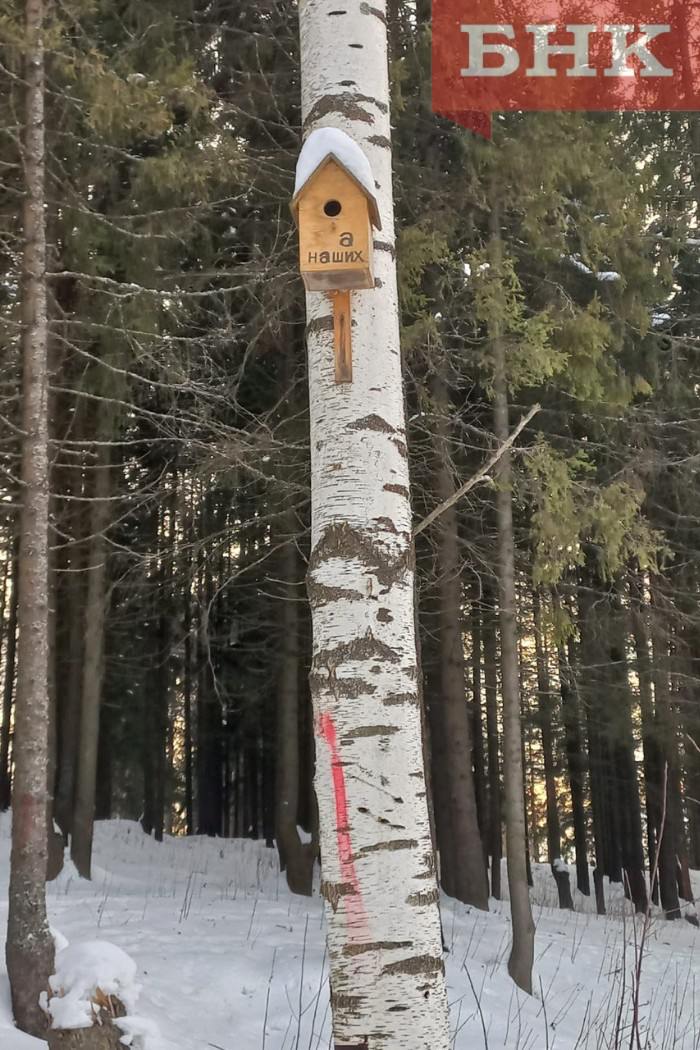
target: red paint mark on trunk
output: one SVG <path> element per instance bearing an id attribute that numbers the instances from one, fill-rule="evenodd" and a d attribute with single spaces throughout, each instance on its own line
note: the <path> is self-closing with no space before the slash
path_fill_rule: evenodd
<path id="1" fill-rule="evenodd" d="M 358 935 L 366 928 L 367 922 L 358 878 L 355 866 L 350 832 L 347 794 L 344 770 L 339 751 L 335 723 L 329 714 L 325 713 L 320 716 L 319 725 L 320 733 L 327 744 L 330 752 L 332 777 L 335 805 L 336 833 L 341 875 L 341 881 L 353 886 L 353 892 L 344 898 L 349 927 L 354 939 L 359 939 Z"/>

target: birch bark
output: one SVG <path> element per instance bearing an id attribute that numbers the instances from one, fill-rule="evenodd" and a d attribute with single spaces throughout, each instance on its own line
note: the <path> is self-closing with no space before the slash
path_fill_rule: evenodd
<path id="1" fill-rule="evenodd" d="M 41 992 L 47 989 L 55 954 L 46 916 L 45 881 L 47 866 L 47 783 L 49 707 L 49 548 L 48 321 L 47 317 L 44 137 L 44 55 L 42 39 L 44 0 L 27 0 L 25 7 L 27 38 L 24 152 L 25 199 L 23 213 L 24 250 L 23 254 L 22 319 L 23 398 L 22 509 L 20 532 L 18 625 L 19 629 L 17 694 L 14 725 L 14 762 L 12 843 L 6 956 L 15 1021 L 20 1030 L 42 1037 L 48 1022 L 38 1003 Z"/>
<path id="2" fill-rule="evenodd" d="M 317 742 L 317 788 L 331 973 L 333 1024 L 336 1049 L 446 1050 L 449 1038 L 436 878 L 430 832 L 422 751 L 414 615 L 414 577 L 395 262 L 385 1 L 300 0 L 300 19 L 304 132 L 329 125 L 347 132 L 368 155 L 376 181 L 383 231 L 374 244 L 376 289 L 353 293 L 353 384 L 334 384 L 331 304 L 323 294 L 307 295 L 312 467 L 312 546 L 308 582 L 314 628 L 312 684 Z"/>

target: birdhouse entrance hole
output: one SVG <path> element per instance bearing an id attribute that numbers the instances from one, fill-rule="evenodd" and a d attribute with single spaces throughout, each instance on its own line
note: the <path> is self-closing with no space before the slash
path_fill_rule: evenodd
<path id="1" fill-rule="evenodd" d="M 342 212 L 342 206 L 340 202 L 336 200 L 328 200 L 324 206 L 324 213 L 329 217 L 337 217 Z"/>

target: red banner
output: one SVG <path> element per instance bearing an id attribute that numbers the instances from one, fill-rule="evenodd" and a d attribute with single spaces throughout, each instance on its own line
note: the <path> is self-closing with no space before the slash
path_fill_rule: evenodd
<path id="1" fill-rule="evenodd" d="M 490 134 L 490 119 L 493 112 L 559 110 L 603 111 L 618 110 L 700 110 L 700 0 L 447 0 L 433 0 L 433 110 L 483 134 Z"/>

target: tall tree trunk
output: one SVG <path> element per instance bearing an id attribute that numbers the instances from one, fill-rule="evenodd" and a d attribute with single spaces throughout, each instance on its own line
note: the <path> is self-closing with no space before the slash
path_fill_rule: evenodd
<path id="1" fill-rule="evenodd" d="M 656 733 L 654 710 L 652 665 L 650 654 L 649 630 L 646 618 L 643 579 L 640 573 L 632 571 L 629 576 L 631 621 L 635 650 L 637 675 L 639 690 L 644 766 L 648 863 L 650 872 L 654 870 L 657 849 L 656 832 L 659 826 L 661 814 L 659 792 L 662 765 Z M 654 882 L 652 890 L 654 900 L 658 904 L 658 881 Z"/>
<path id="2" fill-rule="evenodd" d="M 5 811 L 9 808 L 11 799 L 11 773 L 10 750 L 12 727 L 12 713 L 15 690 L 15 680 L 17 648 L 17 634 L 19 590 L 20 544 L 18 536 L 13 545 L 11 584 L 12 588 L 7 629 L 7 643 L 4 662 L 2 725 L 0 732 L 0 810 Z"/>
<path id="3" fill-rule="evenodd" d="M 533 605 L 538 689 L 538 709 L 542 742 L 545 780 L 548 859 L 557 886 L 560 908 L 573 910 L 569 872 L 561 858 L 561 827 L 559 818 L 556 786 L 555 747 L 553 728 L 554 708 L 543 625 L 540 593 L 536 588 L 533 593 Z"/>
<path id="4" fill-rule="evenodd" d="M 605 687 L 599 678 L 598 669 L 603 668 L 605 661 L 598 644 L 593 585 L 593 574 L 582 574 L 583 578 L 578 590 L 579 629 L 581 639 L 578 689 L 585 710 L 588 745 L 589 778 L 595 857 L 594 882 L 598 914 L 605 914 L 604 877 L 611 872 L 608 859 L 606 829 L 608 808 L 606 750 L 604 730 L 607 724 Z"/>
<path id="5" fill-rule="evenodd" d="M 84 547 L 83 504 L 79 500 L 69 505 L 67 515 L 71 537 L 70 545 L 64 554 L 63 565 L 65 573 L 60 589 L 60 619 L 62 623 L 64 644 L 60 664 L 60 687 L 58 693 L 58 762 L 54 816 L 65 838 L 71 835 L 74 811 L 75 791 L 75 776 L 78 764 L 78 747 L 79 743 L 85 620 L 85 600 L 83 552 Z M 77 496 L 82 495 L 82 486 L 70 484 L 70 494 Z"/>
<path id="6" fill-rule="evenodd" d="M 216 690 L 215 671 L 214 628 L 213 619 L 215 611 L 212 603 L 214 588 L 209 565 L 202 556 L 199 568 L 198 602 L 199 608 L 198 641 L 197 727 L 196 774 L 197 788 L 197 833 L 213 837 L 222 835 L 224 808 L 222 768 L 224 747 L 221 702 Z M 235 784 L 236 792 L 236 836 L 244 834 L 242 819 L 241 765 L 239 752 Z M 211 507 L 205 506 L 204 521 L 205 534 L 210 535 L 212 531 Z"/>
<path id="7" fill-rule="evenodd" d="M 573 666 L 574 642 L 571 638 L 566 646 L 562 641 L 557 647 L 557 651 L 567 763 L 571 802 L 577 875 L 577 889 L 586 896 L 590 895 L 590 882 L 588 862 L 586 817 L 585 810 L 585 775 L 586 765 L 581 726 L 581 718 Z M 554 591 L 553 598 L 556 609 L 560 608 L 558 595 Z"/>
<path id="8" fill-rule="evenodd" d="M 653 650 L 653 675 L 656 710 L 657 737 L 660 749 L 661 777 L 659 788 L 659 811 L 665 810 L 663 833 L 658 826 L 655 835 L 660 842 L 659 851 L 659 884 L 661 903 L 667 919 L 677 919 L 682 917 L 678 892 L 678 865 L 679 839 L 683 832 L 678 825 L 678 800 L 680 796 L 680 770 L 677 735 L 677 722 L 672 699 L 670 684 L 669 650 L 662 584 L 658 577 L 652 575 L 650 582 L 652 603 L 651 634 Z M 665 806 L 663 797 L 664 781 L 666 786 Z"/>
<path id="9" fill-rule="evenodd" d="M 515 572 L 515 546 L 512 510 L 512 456 L 508 450 L 501 458 L 496 469 L 497 484 L 498 568 L 503 708 L 505 817 L 507 866 L 513 931 L 513 939 L 508 968 L 511 977 L 527 994 L 532 994 L 532 977 L 535 929 L 529 896 L 527 854 L 527 829 L 523 789 L 524 779 L 522 749 Z M 490 334 L 494 366 L 494 432 L 498 444 L 505 443 L 509 434 L 509 412 L 505 346 L 499 332 L 493 330 Z M 494 200 L 492 219 L 494 265 L 500 270 L 501 256 L 499 209 Z"/>
<path id="10" fill-rule="evenodd" d="M 486 767 L 484 751 L 483 701 L 482 696 L 482 656 L 481 623 L 477 594 L 473 597 L 471 614 L 472 652 L 472 727 L 474 766 L 474 779 L 477 813 L 480 833 L 486 866 L 488 869 L 488 797 L 486 779 Z"/>
<path id="11" fill-rule="evenodd" d="M 22 341 L 23 387 L 22 509 L 20 522 L 18 679 L 14 726 L 14 757 L 13 816 L 6 957 L 15 1022 L 21 1030 L 40 1038 L 46 1034 L 47 1019 L 38 1001 L 47 988 L 54 961 L 54 946 L 47 922 L 45 888 L 48 854 L 47 789 L 49 701 L 48 685 L 49 665 L 49 547 L 48 327 L 46 278 L 45 172 L 43 0 L 25 0 L 26 31 L 24 163 L 25 197 L 23 211 Z"/>
<path id="12" fill-rule="evenodd" d="M 496 899 L 501 899 L 502 821 L 502 795 L 498 708 L 498 655 L 496 625 L 497 613 L 495 599 L 491 585 L 487 581 L 484 585 L 484 614 L 482 620 L 482 633 L 484 658 L 487 725 L 488 773 L 489 793 L 489 835 L 488 850 L 491 861 L 491 895 Z"/>
<path id="13" fill-rule="evenodd" d="M 619 802 L 618 806 L 621 849 L 626 891 L 640 914 L 645 914 L 648 906 L 647 889 L 644 868 L 644 852 L 642 820 L 631 706 L 632 701 L 626 653 L 629 626 L 626 612 L 616 592 L 611 601 L 607 649 L 608 657 L 607 664 L 611 687 L 611 699 L 614 712 L 613 725 L 615 740 L 613 749 Z"/>
<path id="14" fill-rule="evenodd" d="M 275 832 L 282 871 L 286 872 L 287 882 L 291 892 L 311 896 L 315 847 L 313 843 L 302 843 L 299 833 L 300 747 L 299 673 L 299 606 L 302 596 L 299 586 L 301 575 L 294 538 L 288 538 L 283 549 L 283 578 L 286 582 L 282 605 L 282 652 L 277 698 Z M 291 512 L 287 515 L 290 535 L 294 535 L 294 522 Z"/>
<path id="15" fill-rule="evenodd" d="M 690 852 L 690 865 L 695 869 L 700 869 L 700 625 L 697 620 L 697 613 L 693 610 L 686 621 L 684 629 L 687 694 L 685 702 L 681 707 L 684 735 L 685 794 L 688 817 L 688 832 Z"/>
<path id="16" fill-rule="evenodd" d="M 185 779 L 185 814 L 187 835 L 192 835 L 194 831 L 193 780 L 193 746 L 192 723 L 193 686 L 192 661 L 192 559 L 189 547 L 191 539 L 189 531 L 186 538 L 187 552 L 185 563 L 183 631 L 184 636 L 183 651 L 183 665 L 184 749 Z"/>
<path id="17" fill-rule="evenodd" d="M 95 806 L 96 780 L 99 742 L 99 728 L 104 662 L 104 643 L 108 580 L 107 567 L 108 550 L 105 533 L 110 521 L 111 466 L 108 445 L 99 444 L 94 471 L 94 481 L 90 513 L 87 579 L 84 616 L 84 651 L 80 719 L 80 726 L 73 823 L 71 841 L 71 856 L 81 877 L 90 879 Z M 102 443 L 111 432 L 110 425 L 100 424 L 96 429 Z"/>
<path id="18" fill-rule="evenodd" d="M 446 812 L 435 812 L 443 884 L 447 892 L 464 902 L 485 910 L 488 906 L 488 885 L 478 824 L 472 761 L 472 739 L 469 709 L 467 705 L 462 624 L 461 564 L 458 541 L 458 523 L 456 507 L 452 505 L 436 523 L 438 561 L 437 630 L 438 635 L 439 693 L 430 697 L 428 709 L 435 732 L 442 745 L 442 760 L 432 765 L 434 782 L 443 782 L 437 796 Z M 438 416 L 436 428 L 437 461 L 436 466 L 438 500 L 441 505 L 453 495 L 455 488 L 449 465 L 449 400 L 444 381 L 438 377 L 434 384 L 435 405 Z"/>
<path id="19" fill-rule="evenodd" d="M 375 251 L 376 288 L 353 295 L 353 384 L 335 385 L 329 298 L 312 292 L 307 298 L 312 467 L 312 549 L 307 580 L 313 608 L 313 659 L 311 682 L 317 729 L 317 779 L 324 897 L 327 905 L 333 1033 L 336 1047 L 378 1050 L 446 1050 L 450 1042 L 438 902 L 422 754 L 414 607 L 414 575 L 395 260 L 385 0 L 369 5 L 354 3 L 341 10 L 326 0 L 304 0 L 299 4 L 304 128 L 308 132 L 325 123 L 342 128 L 364 148 L 372 166 L 383 225 Z"/>

